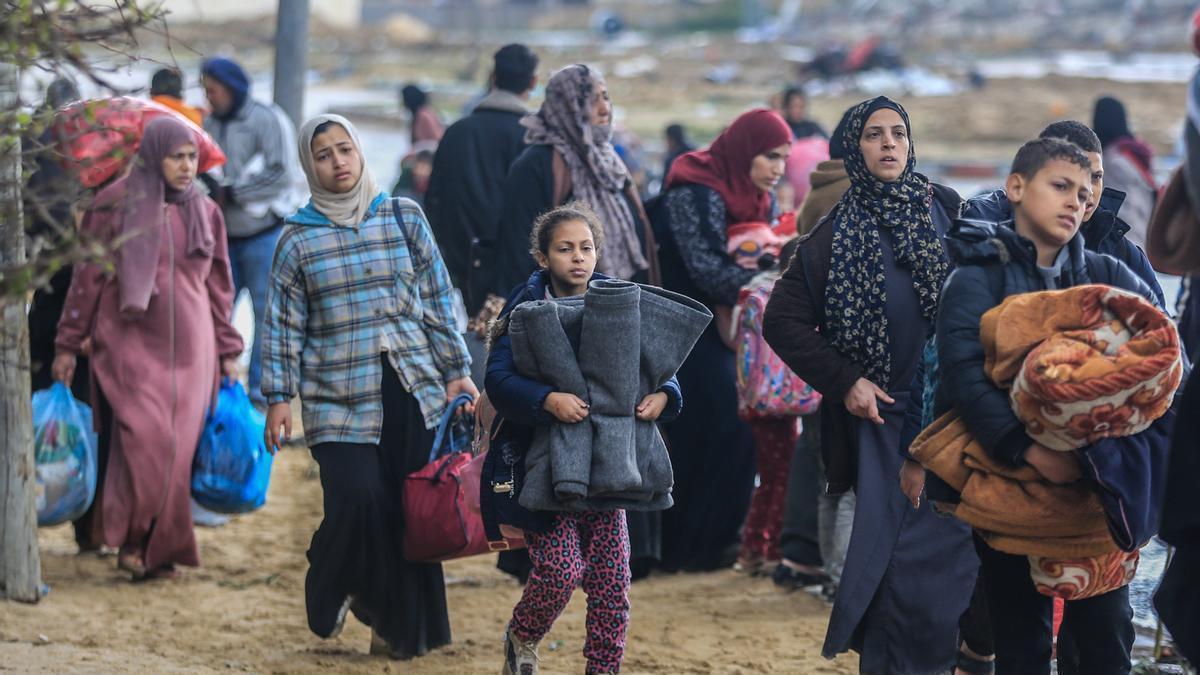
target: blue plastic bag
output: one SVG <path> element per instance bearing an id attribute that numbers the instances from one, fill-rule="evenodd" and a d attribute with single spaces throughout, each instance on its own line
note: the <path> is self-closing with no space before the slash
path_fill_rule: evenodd
<path id="1" fill-rule="evenodd" d="M 265 417 L 254 408 L 240 383 L 225 380 L 220 388 L 215 408 L 211 413 L 202 434 L 193 464 L 191 491 L 194 499 L 202 506 L 214 512 L 232 514 L 249 512 L 260 508 L 266 500 L 273 458 L 266 448 L 264 439 Z"/>
<path id="2" fill-rule="evenodd" d="M 89 406 L 75 399 L 66 385 L 59 382 L 46 389 L 35 393 L 32 398 L 36 471 L 36 500 L 38 526 L 50 526 L 77 519 L 87 511 L 95 496 L 97 476 L 97 456 L 98 438 L 93 428 L 92 412 Z"/>

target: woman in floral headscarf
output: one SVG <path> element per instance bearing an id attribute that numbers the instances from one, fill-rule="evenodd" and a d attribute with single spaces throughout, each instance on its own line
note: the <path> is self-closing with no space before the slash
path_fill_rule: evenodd
<path id="1" fill-rule="evenodd" d="M 538 270 L 528 247 L 530 229 L 537 216 L 569 201 L 581 201 L 592 207 L 604 225 L 607 240 L 604 257 L 599 260 L 597 271 L 612 277 L 657 283 L 656 262 L 644 210 L 626 167 L 613 146 L 613 111 L 606 84 L 598 72 L 587 65 L 575 64 L 555 72 L 546 85 L 546 97 L 540 109 L 521 120 L 527 131 L 524 141 L 530 146 L 514 163 L 505 182 L 496 238 L 494 242 L 480 242 L 490 250 L 475 256 L 471 291 L 477 300 L 489 293 L 502 295 Z"/>
<path id="2" fill-rule="evenodd" d="M 860 103 L 848 115 L 844 139 L 845 163 L 851 186 L 834 208 L 803 240 L 785 275 L 776 285 L 764 319 L 764 338 L 794 372 L 822 393 L 822 442 L 828 493 L 855 491 L 857 503 L 850 543 L 823 651 L 828 658 L 852 648 L 861 654 L 861 672 L 937 673 L 949 671 L 957 659 L 958 622 L 971 596 L 978 565 L 968 532 L 961 524 L 936 516 L 925 499 L 910 505 L 896 483 L 901 467 L 900 436 L 910 392 L 950 266 L 942 240 L 961 204 L 958 195 L 918 174 L 908 115 L 901 105 L 883 96 Z"/>

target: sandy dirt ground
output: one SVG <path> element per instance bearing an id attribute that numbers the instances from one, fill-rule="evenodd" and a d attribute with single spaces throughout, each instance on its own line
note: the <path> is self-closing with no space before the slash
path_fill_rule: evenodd
<path id="1" fill-rule="evenodd" d="M 403 663 L 366 655 L 370 632 L 351 618 L 340 637 L 324 642 L 307 631 L 303 602 L 304 552 L 323 511 L 316 466 L 305 449 L 289 448 L 277 458 L 267 505 L 259 512 L 238 518 L 221 529 L 198 529 L 203 567 L 185 572 L 179 580 L 131 584 L 112 559 L 78 555 L 68 526 L 41 530 L 43 577 L 53 590 L 37 606 L 0 601 L 0 671 L 87 673 L 130 672 L 202 672 L 499 673 L 502 631 L 521 588 L 495 569 L 491 555 L 454 562 L 446 566 L 454 644 L 418 660 Z M 854 673 L 858 659 L 848 655 L 830 663 L 819 656 L 829 609 L 807 592 L 781 593 L 767 579 L 752 579 L 729 571 L 700 575 L 656 576 L 633 585 L 632 622 L 623 673 Z M 583 672 L 584 596 L 580 590 L 543 644 L 544 673 Z"/>

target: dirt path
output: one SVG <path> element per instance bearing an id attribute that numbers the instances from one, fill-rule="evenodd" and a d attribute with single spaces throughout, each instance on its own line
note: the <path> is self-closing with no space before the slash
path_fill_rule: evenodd
<path id="1" fill-rule="evenodd" d="M 239 518 L 219 530 L 198 530 L 203 567 L 186 571 L 180 580 L 134 585 L 115 569 L 114 559 L 78 556 L 68 526 L 42 530 L 42 575 L 53 591 L 37 606 L 0 602 L 0 671 L 89 673 L 112 672 L 289 672 L 498 673 L 502 630 L 521 589 L 494 569 L 490 555 L 446 565 L 455 644 L 413 662 L 395 662 L 367 656 L 368 630 L 351 619 L 340 638 L 321 642 L 306 629 L 303 601 L 304 552 L 322 511 L 315 464 L 305 450 L 289 449 L 278 457 L 267 506 L 260 512 Z M 623 673 L 854 673 L 858 660 L 847 656 L 830 663 L 818 655 L 829 610 L 807 593 L 780 594 L 767 580 L 745 578 L 730 571 L 703 575 L 657 576 L 633 586 L 633 616 Z M 545 673 L 582 672 L 584 597 L 580 591 L 544 643 L 543 664 Z"/>

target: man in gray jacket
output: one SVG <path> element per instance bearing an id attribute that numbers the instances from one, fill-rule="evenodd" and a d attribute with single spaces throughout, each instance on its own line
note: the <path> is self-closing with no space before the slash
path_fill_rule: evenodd
<path id="1" fill-rule="evenodd" d="M 302 203 L 303 195 L 297 188 L 296 135 L 291 123 L 278 107 L 251 99 L 249 77 L 233 60 L 217 57 L 206 60 L 202 67 L 203 85 L 213 113 L 204 121 L 204 129 L 214 137 L 228 158 L 221 176 L 208 182 L 213 197 L 223 209 L 228 234 L 230 259 L 235 293 L 248 289 L 255 317 L 255 334 L 251 349 L 248 393 L 255 404 L 266 403 L 260 390 L 261 372 L 261 330 L 266 309 L 268 281 L 275 247 L 284 217 L 292 214 Z"/>

